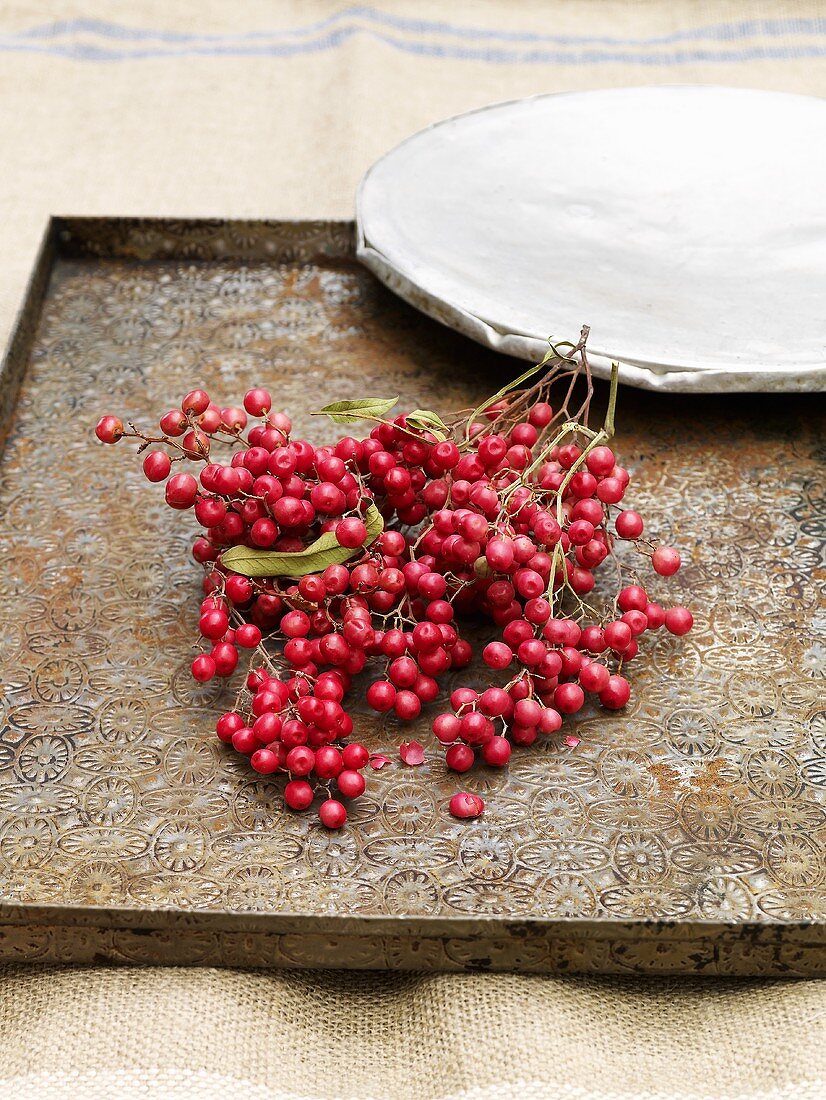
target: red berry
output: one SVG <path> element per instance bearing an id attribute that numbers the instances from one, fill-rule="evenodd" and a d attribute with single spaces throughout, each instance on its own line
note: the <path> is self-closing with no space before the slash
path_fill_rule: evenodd
<path id="1" fill-rule="evenodd" d="M 667 630 L 671 633 L 677 636 L 682 636 L 689 632 L 693 625 L 693 617 L 690 611 L 686 608 L 682 606 L 676 606 L 665 612 L 665 625 Z"/>
<path id="2" fill-rule="evenodd" d="M 315 772 L 321 779 L 331 779 L 339 775 L 343 768 L 343 759 L 340 751 L 331 745 L 326 745 L 318 749 L 315 755 Z"/>
<path id="3" fill-rule="evenodd" d="M 615 465 L 615 457 L 613 452 L 608 446 L 598 446 L 589 453 L 586 459 L 586 465 L 589 471 L 596 476 L 605 476 L 611 473 Z"/>
<path id="4" fill-rule="evenodd" d="M 618 478 L 610 477 L 599 482 L 596 489 L 596 495 L 599 500 L 605 503 L 614 504 L 619 502 L 624 495 L 625 489 L 622 483 Z"/>
<path id="5" fill-rule="evenodd" d="M 560 669 L 558 674 L 565 680 L 572 680 L 575 675 L 579 675 L 580 670 L 582 667 L 582 654 L 579 649 L 574 649 L 573 646 L 566 646 L 558 656 L 561 662 Z"/>
<path id="6" fill-rule="evenodd" d="M 283 727 L 283 720 L 282 716 L 271 711 L 267 711 L 257 717 L 253 724 L 252 728 L 257 740 L 267 745 L 279 738 Z"/>
<path id="7" fill-rule="evenodd" d="M 660 547 L 653 552 L 652 561 L 652 565 L 656 573 L 662 576 L 670 576 L 674 574 L 679 570 L 681 563 L 681 559 L 679 554 L 673 547 Z"/>
<path id="8" fill-rule="evenodd" d="M 200 632 L 203 636 L 212 640 L 217 640 L 223 637 L 226 633 L 229 626 L 229 621 L 225 611 L 218 609 L 213 609 L 207 611 L 200 616 L 199 625 Z"/>
<path id="9" fill-rule="evenodd" d="M 504 689 L 497 687 L 489 687 L 480 695 L 479 702 L 480 710 L 489 717 L 496 717 L 508 714 L 512 708 L 512 702 L 510 697 Z"/>
<path id="10" fill-rule="evenodd" d="M 171 468 L 171 459 L 167 453 L 159 450 L 152 450 L 147 453 L 143 461 L 143 471 L 148 480 L 155 483 L 160 482 L 165 480 L 169 473 Z"/>
<path id="11" fill-rule="evenodd" d="M 243 403 L 246 412 L 253 416 L 259 417 L 269 412 L 272 405 L 272 400 L 270 394 L 265 389 L 259 388 L 255 388 L 250 390 L 245 394 Z"/>
<path id="12" fill-rule="evenodd" d="M 289 638 L 305 637 L 310 631 L 311 625 L 309 617 L 306 613 L 300 610 L 294 610 L 287 613 L 282 619 L 280 625 L 281 631 Z"/>
<path id="13" fill-rule="evenodd" d="M 225 503 L 220 499 L 213 497 L 205 497 L 198 500 L 195 505 L 195 519 L 203 526 L 208 528 L 217 526 L 225 518 L 227 511 Z"/>
<path id="14" fill-rule="evenodd" d="M 305 745 L 296 745 L 287 752 L 285 763 L 287 768 L 290 773 L 299 777 L 309 775 L 315 766 L 316 754 L 312 749 Z"/>
<path id="15" fill-rule="evenodd" d="M 477 711 L 470 711 L 461 719 L 460 736 L 469 745 L 483 745 L 493 736 L 494 732 L 493 726 L 489 719 Z"/>
<path id="16" fill-rule="evenodd" d="M 236 731 L 232 736 L 231 742 L 236 751 L 248 755 L 258 748 L 259 742 L 252 729 L 247 726 Z"/>
<path id="17" fill-rule="evenodd" d="M 333 799 L 328 799 L 323 802 L 319 808 L 319 817 L 323 825 L 327 828 L 333 830 L 341 828 L 345 823 L 347 819 L 347 811 L 343 804 L 337 800 Z"/>
<path id="18" fill-rule="evenodd" d="M 566 470 L 571 469 L 580 457 L 582 453 L 581 448 L 575 444 L 571 443 L 563 446 L 559 448 L 558 457 L 558 461 L 561 467 Z"/>
<path id="19" fill-rule="evenodd" d="M 544 428 L 550 423 L 553 418 L 553 411 L 551 406 L 545 402 L 537 402 L 530 409 L 528 415 L 528 422 L 537 428 Z"/>
<path id="20" fill-rule="evenodd" d="M 255 624 L 243 624 L 236 629 L 235 634 L 235 642 L 239 647 L 252 649 L 259 645 L 262 638 L 261 630 Z"/>
<path id="21" fill-rule="evenodd" d="M 181 403 L 181 407 L 184 413 L 195 415 L 199 415 L 205 412 L 210 404 L 210 399 L 208 395 L 204 390 L 196 389 L 186 394 Z"/>
<path id="22" fill-rule="evenodd" d="M 579 519 L 572 522 L 568 529 L 568 536 L 572 544 L 576 546 L 583 546 L 591 541 L 594 535 L 594 526 L 590 521 L 583 519 Z"/>
<path id="23" fill-rule="evenodd" d="M 586 519 L 596 527 L 602 523 L 604 518 L 604 512 L 602 504 L 598 501 L 591 499 L 583 499 L 578 501 L 573 508 L 571 518 L 575 520 L 578 519 Z"/>
<path id="24" fill-rule="evenodd" d="M 456 741 L 460 733 L 461 727 L 461 721 L 456 715 L 449 713 L 443 713 L 436 716 L 433 721 L 432 728 L 435 735 L 442 744 L 450 744 Z"/>
<path id="25" fill-rule="evenodd" d="M 461 773 L 469 770 L 472 766 L 475 760 L 475 755 L 473 750 L 470 746 L 463 744 L 453 744 L 447 750 L 445 758 L 448 768 Z"/>
<path id="26" fill-rule="evenodd" d="M 396 690 L 395 685 L 387 681 L 375 681 L 367 690 L 366 697 L 368 704 L 375 710 L 381 713 L 387 712 L 393 708 L 396 697 Z"/>
<path id="27" fill-rule="evenodd" d="M 572 478 L 569 484 L 570 490 L 575 497 L 583 499 L 592 497 L 597 487 L 597 479 L 593 474 L 586 470 L 579 470 Z"/>
<path id="28" fill-rule="evenodd" d="M 159 424 L 161 429 L 166 436 L 176 437 L 182 435 L 187 427 L 187 419 L 184 413 L 179 410 L 172 410 L 161 417 Z"/>
<path id="29" fill-rule="evenodd" d="M 322 576 L 315 574 L 309 574 L 301 578 L 299 582 L 299 594 L 310 602 L 317 603 L 323 600 L 326 595 L 326 586 Z"/>
<path id="30" fill-rule="evenodd" d="M 297 810 L 304 810 L 310 806 L 314 797 L 312 788 L 308 782 L 301 780 L 292 780 L 285 785 L 284 796 L 286 804 L 292 809 Z"/>
<path id="31" fill-rule="evenodd" d="M 195 478 L 190 473 L 180 473 L 172 476 L 166 484 L 165 491 L 165 498 L 170 507 L 180 510 L 188 509 L 194 504 L 198 488 Z"/>
<path id="32" fill-rule="evenodd" d="M 217 674 L 223 677 L 229 676 L 234 670 L 237 665 L 238 659 L 238 653 L 234 644 L 227 642 L 220 642 L 213 647 L 211 654 Z"/>
<path id="33" fill-rule="evenodd" d="M 490 668 L 500 670 L 508 667 L 513 659 L 513 652 L 509 646 L 502 642 L 491 642 L 486 645 L 483 651 L 482 656 L 484 661 Z"/>
<path id="34" fill-rule="evenodd" d="M 460 792 L 452 796 L 450 800 L 449 807 L 450 813 L 455 817 L 463 819 L 478 817 L 484 810 L 484 801 L 477 795 L 467 792 Z"/>
<path id="35" fill-rule="evenodd" d="M 245 411 L 236 407 L 229 407 L 220 409 L 221 420 L 222 424 L 231 431 L 239 431 L 244 429 L 247 424 L 247 417 Z"/>
<path id="36" fill-rule="evenodd" d="M 337 785 L 342 796 L 349 798 L 354 798 L 360 796 L 364 792 L 366 784 L 363 776 L 359 771 L 355 770 L 346 769 L 341 771 L 337 778 Z"/>
<path id="37" fill-rule="evenodd" d="M 434 650 L 441 645 L 442 637 L 441 632 L 436 624 L 428 621 L 416 623 L 416 625 L 413 630 L 413 645 L 414 651 L 421 654 Z"/>
<path id="38" fill-rule="evenodd" d="M 241 475 L 238 469 L 230 466 L 216 466 L 212 479 L 215 492 L 229 496 L 233 495 L 238 492 L 241 486 Z"/>
<path id="39" fill-rule="evenodd" d="M 256 520 L 252 525 L 250 532 L 250 541 L 256 546 L 263 549 L 268 549 L 273 545 L 278 536 L 278 528 L 271 518 L 263 517 Z"/>
<path id="40" fill-rule="evenodd" d="M 194 679 L 199 682 L 206 682 L 213 678 L 216 672 L 216 664 L 214 660 L 211 656 L 205 654 L 201 654 L 194 659 L 191 666 L 191 672 Z"/>
<path id="41" fill-rule="evenodd" d="M 520 596 L 526 599 L 534 599 L 540 597 L 545 590 L 545 582 L 540 574 L 534 570 L 529 568 L 522 568 L 517 571 L 514 577 L 514 581 L 516 589 Z"/>
<path id="42" fill-rule="evenodd" d="M 421 713 L 421 701 L 412 691 L 406 690 L 402 690 L 397 693 L 394 705 L 395 712 L 398 717 L 403 720 L 408 721 L 415 719 Z"/>
<path id="43" fill-rule="evenodd" d="M 581 709 L 585 701 L 585 695 L 579 684 L 571 682 L 558 685 L 554 692 L 554 707 L 563 714 L 572 714 Z"/>
<path id="44" fill-rule="evenodd" d="M 586 691 L 596 693 L 602 692 L 608 685 L 610 677 L 610 672 L 606 666 L 596 661 L 592 661 L 582 667 L 579 674 L 579 680 L 581 685 Z"/>
<path id="45" fill-rule="evenodd" d="M 485 763 L 492 766 L 501 767 L 505 766 L 510 758 L 511 752 L 511 746 L 509 742 L 505 737 L 495 736 L 482 747 L 482 756 Z"/>
<path id="46" fill-rule="evenodd" d="M 463 639 L 458 639 L 452 648 L 450 655 L 451 668 L 463 668 L 469 665 L 473 657 L 473 650 L 471 644 L 467 641 Z"/>
<path id="47" fill-rule="evenodd" d="M 620 653 L 626 649 L 632 640 L 632 631 L 630 627 L 627 623 L 618 620 L 610 623 L 605 627 L 603 632 L 605 641 L 610 648 Z"/>
<path id="48" fill-rule="evenodd" d="M 642 518 L 637 512 L 630 510 L 619 512 L 615 522 L 615 527 L 619 536 L 624 539 L 637 539 L 641 536 L 644 526 Z"/>
<path id="49" fill-rule="evenodd" d="M 662 627 L 665 622 L 665 611 L 662 606 L 656 603 L 648 603 L 644 611 L 647 621 L 649 629 L 656 630 Z"/>
<path id="50" fill-rule="evenodd" d="M 356 517 L 349 517 L 340 521 L 336 527 L 335 532 L 336 539 L 341 546 L 350 549 L 355 549 L 364 545 L 367 539 L 367 528 L 364 522 Z"/>
<path id="51" fill-rule="evenodd" d="M 216 731 L 220 740 L 226 743 L 230 742 L 234 733 L 239 729 L 243 728 L 245 724 L 241 716 L 235 712 L 227 712 L 220 717 L 216 725 Z"/>
<path id="52" fill-rule="evenodd" d="M 358 770 L 366 766 L 369 760 L 369 752 L 366 747 L 362 744 L 354 742 L 345 746 L 342 751 L 342 757 L 345 769 L 352 770 Z"/>
<path id="53" fill-rule="evenodd" d="M 518 647 L 517 652 L 518 659 L 525 665 L 530 668 L 536 667 L 541 663 L 545 656 L 547 651 L 545 643 L 538 639 L 533 638 L 522 642 Z"/>
<path id="54" fill-rule="evenodd" d="M 623 611 L 637 610 L 644 611 L 649 599 L 644 589 L 638 585 L 624 587 L 620 592 L 617 601 L 619 608 Z"/>
<path id="55" fill-rule="evenodd" d="M 503 538 L 494 538 L 489 541 L 485 549 L 485 557 L 492 569 L 502 572 L 508 572 L 514 561 L 514 549 L 511 541 Z"/>
<path id="56" fill-rule="evenodd" d="M 559 712 L 550 707 L 545 707 L 542 712 L 538 726 L 539 731 L 544 734 L 550 734 L 557 731 L 562 725 L 562 718 Z"/>
<path id="57" fill-rule="evenodd" d="M 416 662 L 412 657 L 404 656 L 395 659 L 391 663 L 388 671 L 391 682 L 398 688 L 409 688 L 414 684 L 416 679 L 419 674 L 419 668 Z"/>
<path id="58" fill-rule="evenodd" d="M 453 441 L 448 440 L 439 443 L 434 447 L 431 453 L 434 462 L 441 470 L 449 470 L 455 468 L 460 459 L 460 453 L 458 447 Z"/>
<path id="59" fill-rule="evenodd" d="M 107 444 L 113 444 L 118 442 L 123 435 L 124 427 L 122 422 L 119 418 L 109 415 L 100 418 L 95 428 L 95 434 L 100 441 Z"/>
<path id="60" fill-rule="evenodd" d="M 192 459 L 200 459 L 208 456 L 210 449 L 210 442 L 208 437 L 200 430 L 196 430 L 187 432 L 182 441 L 182 446 L 186 456 Z"/>
<path id="61" fill-rule="evenodd" d="M 585 628 L 582 632 L 580 642 L 580 647 L 585 650 L 591 653 L 599 653 L 604 652 L 607 647 L 604 637 L 604 633 L 602 629 L 596 625 L 592 625 Z"/>
<path id="62" fill-rule="evenodd" d="M 648 621 L 646 616 L 642 611 L 632 610 L 622 614 L 621 621 L 626 623 L 631 630 L 633 636 L 635 637 L 643 633 L 648 628 Z"/>
<path id="63" fill-rule="evenodd" d="M 630 686 L 625 678 L 620 675 L 611 675 L 605 689 L 599 693 L 600 704 L 609 709 L 620 709 L 626 705 L 630 697 Z"/>
<path id="64" fill-rule="evenodd" d="M 513 720 L 515 724 L 527 727 L 536 726 L 541 716 L 542 709 L 539 703 L 535 699 L 529 698 L 525 698 L 517 701 L 514 708 Z"/>
<path id="65" fill-rule="evenodd" d="M 271 774 L 279 769 L 279 760 L 277 754 L 268 748 L 261 748 L 253 752 L 250 759 L 250 763 L 254 770 L 262 774 Z"/>
<path id="66" fill-rule="evenodd" d="M 319 513 L 326 515 L 339 515 L 346 506 L 346 498 L 342 490 L 332 483 L 328 482 L 322 482 L 312 487 L 310 498 L 313 508 Z"/>

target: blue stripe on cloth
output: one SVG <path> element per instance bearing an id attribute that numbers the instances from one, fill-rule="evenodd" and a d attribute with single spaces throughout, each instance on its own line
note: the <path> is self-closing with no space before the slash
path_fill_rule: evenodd
<path id="1" fill-rule="evenodd" d="M 237 34 L 203 34 L 131 27 L 109 21 L 82 18 L 54 23 L 19 32 L 12 36 L 21 39 L 44 39 L 75 35 L 97 35 L 104 38 L 126 41 L 157 41 L 177 44 L 214 43 L 226 45 L 280 37 L 304 37 L 321 32 L 345 20 L 362 20 L 401 31 L 424 35 L 439 35 L 469 39 L 530 43 L 552 43 L 558 45 L 658 46 L 696 40 L 729 42 L 760 37 L 809 37 L 826 35 L 826 18 L 771 20 L 754 20 L 687 29 L 664 35 L 635 38 L 586 35 L 559 35 L 475 27 L 400 17 L 368 7 L 352 6 L 338 11 L 325 19 L 299 27 Z"/>
<path id="2" fill-rule="evenodd" d="M 199 34 L 129 27 L 107 21 L 84 19 L 64 21 L 0 36 L 0 52 L 30 52 L 85 61 L 141 60 L 187 56 L 218 57 L 287 57 L 333 50 L 352 37 L 366 36 L 400 51 L 433 58 L 478 61 L 500 64 L 594 65 L 603 63 L 670 66 L 697 62 L 722 63 L 826 57 L 826 46 L 810 40 L 826 37 L 826 19 L 752 20 L 686 30 L 663 36 L 624 39 L 595 36 L 577 36 L 505 31 L 404 18 L 367 7 L 348 7 L 323 20 L 293 28 L 237 34 Z M 692 42 L 721 43 L 719 50 L 709 45 L 664 50 L 660 47 Z M 781 45 L 768 41 L 780 37 L 810 39 Z M 419 37 L 400 37 L 394 31 Z"/>

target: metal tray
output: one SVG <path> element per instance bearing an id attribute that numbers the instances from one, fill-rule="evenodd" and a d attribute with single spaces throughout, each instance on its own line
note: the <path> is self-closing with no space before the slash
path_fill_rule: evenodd
<path id="1" fill-rule="evenodd" d="M 826 714 L 823 701 L 824 647 L 815 630 L 824 530 L 822 421 L 812 397 L 671 397 L 620 391 L 618 448 L 635 473 L 633 497 L 654 532 L 681 545 L 686 564 L 669 591 L 695 608 L 696 630 L 685 640 L 659 639 L 634 674 L 634 702 L 626 714 L 588 714 L 576 727 L 583 743 L 573 752 L 557 742 L 517 752 L 506 774 L 479 767 L 460 782 L 487 795 L 488 810 L 477 822 L 456 823 L 444 807 L 458 780 L 447 773 L 424 720 L 412 731 L 361 712 L 357 732 L 374 749 L 417 736 L 428 748 L 428 763 L 417 770 L 396 761 L 371 778 L 346 830 L 333 834 L 282 807 L 278 783 L 263 782 L 211 735 L 220 689 L 194 686 L 187 673 L 200 585 L 188 553 L 189 523 L 167 509 L 130 454 L 95 446 L 90 427 L 104 410 L 144 421 L 195 382 L 230 400 L 255 381 L 268 384 L 304 434 L 335 433 L 307 415 L 326 401 L 359 393 L 400 393 L 404 404 L 439 408 L 471 405 L 514 372 L 513 362 L 478 347 L 417 313 L 390 294 L 354 260 L 352 224 L 53 220 L 3 367 L 5 453 L 0 471 L 3 723 L 0 752 L 0 958 L 370 968 L 569 970 L 729 974 L 826 973 Z"/>

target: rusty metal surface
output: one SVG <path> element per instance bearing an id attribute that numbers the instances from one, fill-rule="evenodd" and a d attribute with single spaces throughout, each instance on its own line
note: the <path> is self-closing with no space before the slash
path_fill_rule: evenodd
<path id="1" fill-rule="evenodd" d="M 402 405 L 443 408 L 474 404 L 513 372 L 512 362 L 481 350 L 397 301 L 352 259 L 349 224 L 89 222 L 58 225 L 56 260 L 9 433 L 0 482 L 3 521 L 0 677 L 4 687 L 0 763 L 0 954 L 6 957 L 55 957 L 277 965 L 395 966 L 808 973 L 823 969 L 826 922 L 826 653 L 818 602 L 824 549 L 823 418 L 811 398 L 668 398 L 621 390 L 617 448 L 635 476 L 629 496 L 653 533 L 683 550 L 685 568 L 667 584 L 668 599 L 691 605 L 697 626 L 688 638 L 649 641 L 632 671 L 633 701 L 624 714 L 586 713 L 575 727 L 583 743 L 572 752 L 558 740 L 516 751 L 507 772 L 478 767 L 460 779 L 463 787 L 484 793 L 488 809 L 479 821 L 457 823 L 445 811 L 456 784 L 423 719 L 412 728 L 359 711 L 357 733 L 374 750 L 417 736 L 429 752 L 425 767 L 394 764 L 372 774 L 344 832 L 332 833 L 282 807 L 281 783 L 262 780 L 211 735 L 222 688 L 192 683 L 188 669 L 198 607 L 199 575 L 189 555 L 190 518 L 170 512 L 131 454 L 93 445 L 90 428 L 102 411 L 146 421 L 196 383 L 228 402 L 256 381 L 269 386 L 305 436 L 333 438 L 337 430 L 307 416 L 326 400 L 366 393 L 400 393 Z"/>

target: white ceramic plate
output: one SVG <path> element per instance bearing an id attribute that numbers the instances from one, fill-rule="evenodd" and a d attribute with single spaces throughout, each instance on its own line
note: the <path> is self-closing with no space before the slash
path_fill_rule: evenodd
<path id="1" fill-rule="evenodd" d="M 823 389 L 826 384 L 826 101 L 803 96 L 700 86 L 666 86 L 543 96 L 495 105 L 442 122 L 411 137 L 375 164 L 362 180 L 357 201 L 360 258 L 392 289 L 428 314 L 497 350 L 535 361 L 547 351 L 547 338 L 574 340 L 587 322 L 595 373 L 608 374 L 612 358 L 620 361 L 622 381 L 652 389 L 684 391 Z"/>

